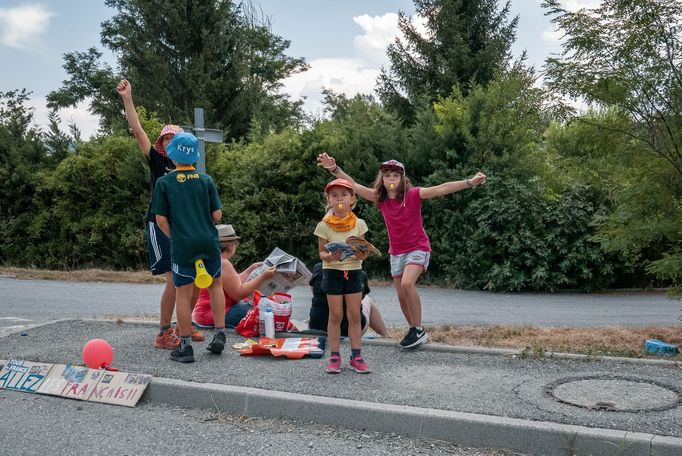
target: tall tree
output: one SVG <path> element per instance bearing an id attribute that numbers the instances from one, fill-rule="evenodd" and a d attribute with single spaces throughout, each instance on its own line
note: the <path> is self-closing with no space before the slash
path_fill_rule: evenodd
<path id="1" fill-rule="evenodd" d="M 116 55 L 119 74 L 134 83 L 136 103 L 156 112 L 162 120 L 175 123 L 190 122 L 193 108 L 199 106 L 205 108 L 208 121 L 226 130 L 228 139 L 245 137 L 254 121 L 267 130 L 277 130 L 299 117 L 299 104 L 276 92 L 283 78 L 306 68 L 305 61 L 284 55 L 290 42 L 271 33 L 265 19 L 260 19 L 249 3 L 224 0 L 199 1 L 193 0 L 105 0 L 106 4 L 118 12 L 102 24 L 101 42 Z M 118 75 L 100 61 L 101 53 L 94 48 L 85 53 L 70 53 L 65 55 L 65 67 L 70 78 L 47 98 L 53 107 L 69 106 L 92 96 L 91 110 L 102 116 L 102 125 L 106 130 L 116 126 L 120 108 L 114 89 Z"/>
<path id="2" fill-rule="evenodd" d="M 30 239 L 29 227 L 34 216 L 33 200 L 40 172 L 46 168 L 46 156 L 40 133 L 33 125 L 33 109 L 27 105 L 31 93 L 24 89 L 0 93 L 0 264 L 13 263 L 24 254 Z"/>
<path id="3" fill-rule="evenodd" d="M 606 249 L 622 253 L 644 264 L 650 273 L 675 285 L 682 283 L 682 160 L 682 3 L 676 0 L 603 0 L 599 7 L 571 12 L 562 8 L 557 0 L 547 0 L 543 4 L 553 21 L 565 33 L 562 55 L 546 60 L 546 80 L 550 88 L 564 95 L 582 97 L 599 108 L 609 108 L 622 114 L 626 120 L 618 125 L 605 122 L 593 116 L 580 116 L 577 120 L 621 135 L 634 148 L 635 166 L 624 173 L 628 178 L 616 196 L 617 206 L 612 214 L 600 220 L 598 238 Z"/>
<path id="4" fill-rule="evenodd" d="M 553 22 L 566 34 L 561 55 L 546 60 L 546 80 L 550 88 L 568 96 L 581 97 L 598 106 L 621 109 L 629 115 L 635 127 L 619 131 L 638 141 L 644 149 L 659 156 L 668 162 L 682 179 L 682 4 L 677 0 L 603 0 L 598 8 L 570 12 L 560 7 L 559 0 L 548 0 L 543 3 Z"/>
<path id="5" fill-rule="evenodd" d="M 400 115 L 409 122 L 413 118 L 415 101 L 424 96 L 430 101 L 449 96 L 454 85 L 459 84 L 465 94 L 471 82 L 485 87 L 494 77 L 497 71 L 503 69 L 511 58 L 510 47 L 514 40 L 518 17 L 509 19 L 510 1 L 506 2 L 504 7 L 499 9 L 498 0 L 414 0 L 417 15 L 424 18 L 426 30 L 423 34 L 414 22 L 401 11 L 399 19 L 399 28 L 403 36 L 389 46 L 387 51 L 391 68 L 382 70 L 378 80 L 378 93 L 383 104 Z"/>

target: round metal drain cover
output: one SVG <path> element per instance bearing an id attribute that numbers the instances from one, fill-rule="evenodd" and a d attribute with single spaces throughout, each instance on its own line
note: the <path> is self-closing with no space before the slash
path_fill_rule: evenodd
<path id="1" fill-rule="evenodd" d="M 597 377 L 565 380 L 556 383 L 547 388 L 550 394 L 561 402 L 593 410 L 620 411 L 632 412 L 637 411 L 657 411 L 676 407 L 680 401 L 680 394 L 669 387 L 647 380 L 623 378 L 605 378 Z"/>

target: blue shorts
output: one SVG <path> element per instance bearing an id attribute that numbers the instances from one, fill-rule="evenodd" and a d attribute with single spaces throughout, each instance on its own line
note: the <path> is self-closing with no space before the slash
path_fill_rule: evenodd
<path id="1" fill-rule="evenodd" d="M 171 249 L 170 239 L 162 231 L 155 222 L 147 221 L 146 236 L 148 251 L 149 268 L 153 275 L 159 275 L 171 271 L 171 257 L 170 253 Z"/>
<path id="2" fill-rule="evenodd" d="M 250 302 L 245 300 L 240 301 L 240 302 L 233 304 L 225 314 L 225 327 L 236 328 L 241 320 L 246 316 L 246 314 L 252 307 Z"/>
<path id="3" fill-rule="evenodd" d="M 172 267 L 174 287 L 178 288 L 193 283 L 196 276 L 196 269 L 194 263 L 190 266 L 183 266 L 173 263 Z M 206 272 L 213 277 L 214 280 L 220 278 L 221 274 L 221 257 L 219 256 L 210 260 L 204 260 L 204 264 Z"/>

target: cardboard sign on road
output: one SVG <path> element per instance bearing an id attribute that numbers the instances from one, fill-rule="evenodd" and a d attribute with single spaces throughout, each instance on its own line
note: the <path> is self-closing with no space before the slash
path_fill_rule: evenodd
<path id="1" fill-rule="evenodd" d="M 89 401 L 132 407 L 134 407 L 142 395 L 147 386 L 151 380 L 152 376 L 144 374 L 134 374 L 122 372 L 108 372 L 104 373 L 101 381 L 97 384 Z"/>
<path id="2" fill-rule="evenodd" d="M 52 395 L 81 400 L 88 400 L 102 377 L 105 371 L 92 369 L 85 367 L 59 364 L 55 364 L 48 375 L 43 381 L 37 391 L 40 394 Z"/>
<path id="3" fill-rule="evenodd" d="M 30 362 L 21 360 L 9 359 L 0 372 L 0 388 L 32 393 L 36 393 L 36 391 L 50 371 L 52 364 Z"/>

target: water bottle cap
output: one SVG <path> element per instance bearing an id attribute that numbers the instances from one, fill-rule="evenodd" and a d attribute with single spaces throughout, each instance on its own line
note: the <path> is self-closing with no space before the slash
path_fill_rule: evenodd
<path id="1" fill-rule="evenodd" d="M 266 308 L 266 312 L 272 312 L 272 308 L 268 307 Z"/>

